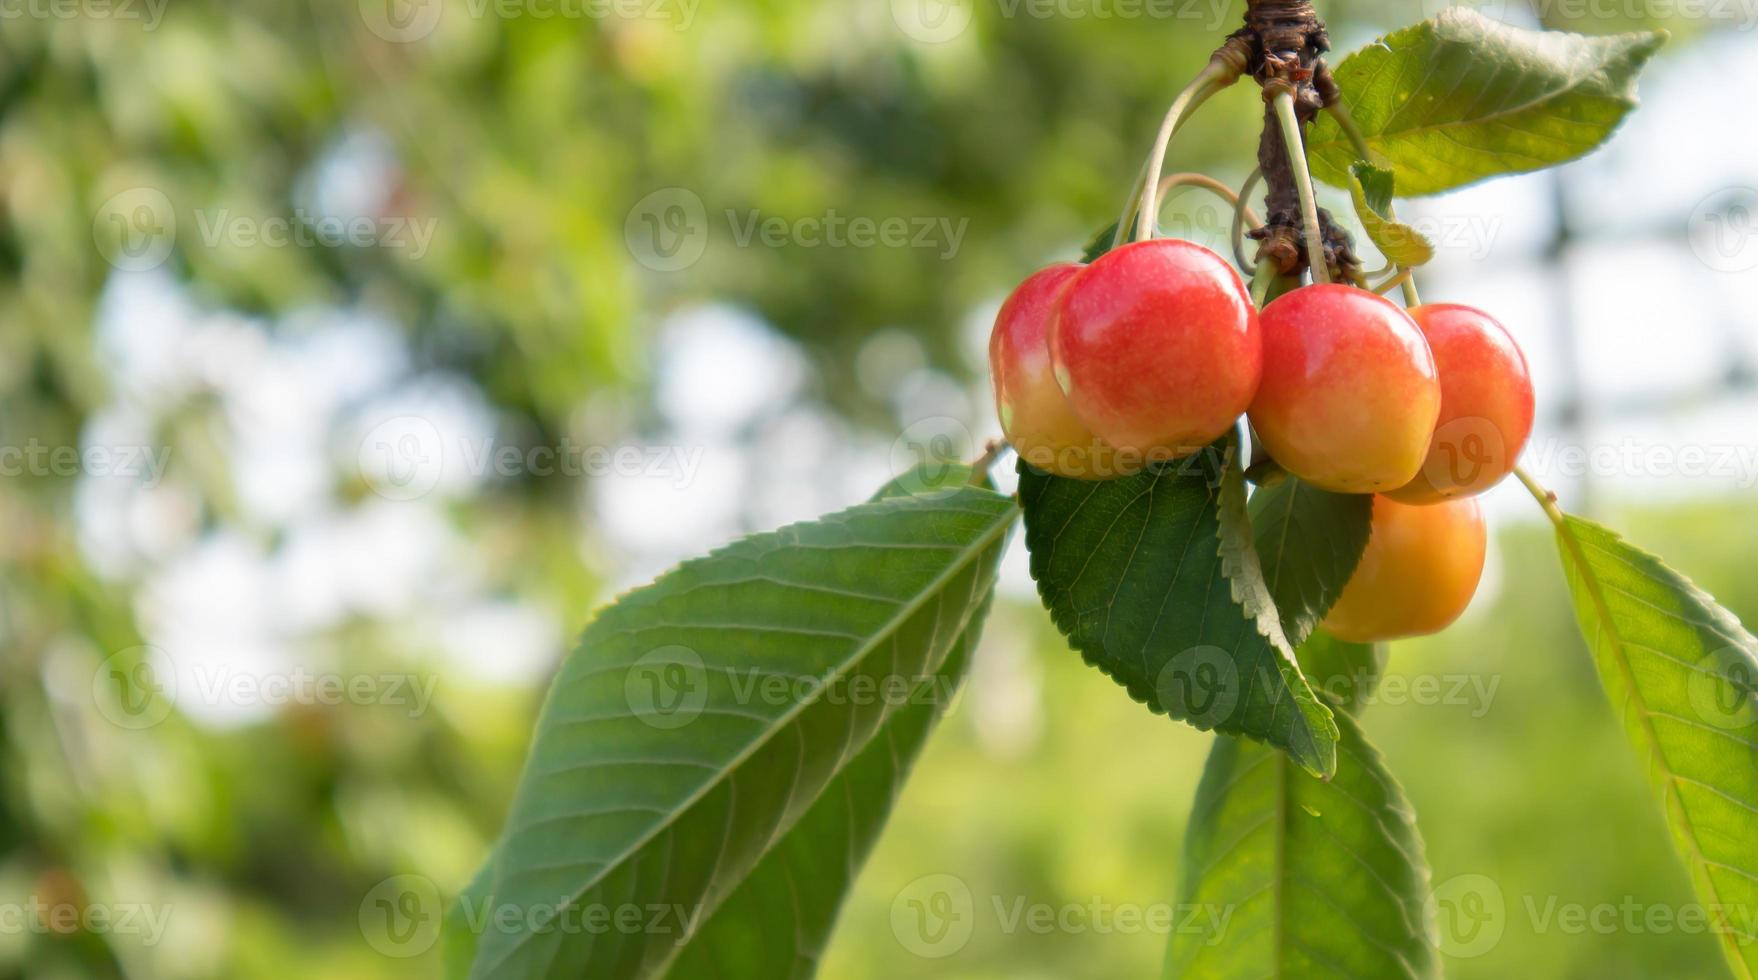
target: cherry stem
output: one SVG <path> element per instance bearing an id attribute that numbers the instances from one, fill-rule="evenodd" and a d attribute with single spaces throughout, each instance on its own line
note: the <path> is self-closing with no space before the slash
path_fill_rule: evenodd
<path id="1" fill-rule="evenodd" d="M 1343 102 L 1338 101 L 1325 107 L 1351 144 L 1360 161 L 1372 163 L 1371 148 Z M 1419 306 L 1421 302 L 1413 270 L 1408 277 L 1400 280 L 1407 308 Z M 1388 203 L 1385 216 L 1388 221 L 1397 221 L 1395 209 Z"/>
<path id="2" fill-rule="evenodd" d="M 1211 60 L 1191 83 L 1184 88 L 1175 99 L 1163 120 L 1145 167 L 1138 181 L 1136 192 L 1140 194 L 1139 214 L 1147 223 L 1135 233 L 1134 241 L 1146 240 L 1154 236 L 1156 228 L 1158 178 L 1163 169 L 1172 136 L 1190 114 L 1211 96 L 1231 84 L 1237 75 L 1230 72 L 1224 64 Z M 1128 203 L 1119 222 L 1115 243 L 1125 240 L 1131 216 Z"/>
<path id="3" fill-rule="evenodd" d="M 1323 234 L 1319 221 L 1317 204 L 1292 92 L 1285 88 L 1275 93 L 1273 103 L 1294 174 L 1302 215 L 1302 223 L 1308 262 L 1315 283 L 1325 284 L 1331 282 L 1329 266 L 1324 249 Z"/>
<path id="4" fill-rule="evenodd" d="M 1260 166 L 1254 170 L 1234 196 L 1235 204 L 1230 232 L 1230 239 L 1236 263 L 1243 269 L 1253 269 L 1253 263 L 1246 257 L 1244 235 L 1247 219 L 1254 228 L 1262 223 L 1250 210 L 1249 203 L 1250 195 L 1264 175 Z"/>
<path id="5" fill-rule="evenodd" d="M 1524 467 L 1516 466 L 1514 470 L 1515 475 L 1539 503 L 1552 523 L 1560 529 L 1565 528 L 1565 516 L 1558 505 L 1555 493 L 1542 486 Z"/>
<path id="6" fill-rule="evenodd" d="M 1394 287 L 1407 284 L 1413 276 L 1413 270 L 1400 267 L 1395 275 L 1383 281 L 1373 288 L 1373 292 L 1383 296 Z"/>
<path id="7" fill-rule="evenodd" d="M 1008 447 L 1008 443 L 1004 440 L 990 440 L 986 445 L 983 453 L 971 463 L 971 474 L 967 483 L 972 486 L 981 486 L 988 480 L 989 472 L 999 457 Z"/>
<path id="8" fill-rule="evenodd" d="M 1258 260 L 1250 286 L 1250 292 L 1254 307 L 1262 309 L 1279 275 L 1279 271 L 1274 261 L 1266 257 Z"/>
<path id="9" fill-rule="evenodd" d="M 1210 191 L 1227 202 L 1232 211 L 1232 240 L 1234 257 L 1241 270 L 1252 270 L 1253 264 L 1244 255 L 1242 231 L 1244 221 L 1249 220 L 1253 226 L 1260 224 L 1260 220 L 1246 199 L 1227 185 L 1209 175 L 1192 172 L 1185 172 L 1168 175 L 1160 181 L 1159 192 L 1162 200 L 1170 200 L 1170 192 L 1182 187 L 1195 187 Z M 1249 181 L 1245 188 L 1250 188 Z"/>

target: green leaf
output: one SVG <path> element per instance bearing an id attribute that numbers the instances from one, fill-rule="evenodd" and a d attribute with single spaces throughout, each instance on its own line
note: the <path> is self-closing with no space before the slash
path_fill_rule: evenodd
<path id="1" fill-rule="evenodd" d="M 1153 467 L 1132 477 L 1097 483 L 1048 476 L 1021 464 L 1020 488 L 1032 573 L 1054 622 L 1086 660 L 1123 685 L 1133 698 L 1199 728 L 1253 737 L 1287 750 L 1304 768 L 1327 775 L 1335 765 L 1336 729 L 1330 712 L 1308 688 L 1285 641 L 1252 544 L 1241 466 L 1230 437 L 1189 458 Z"/>
<path id="2" fill-rule="evenodd" d="M 489 928 L 478 936 L 470 977 L 641 977 L 660 969 L 684 937 L 677 931 L 579 928 L 631 908 L 676 910 L 671 920 L 698 922 L 715 908 L 809 809 L 821 793 L 900 709 L 890 691 L 912 688 L 942 669 L 988 594 L 1016 508 L 1011 500 L 982 488 L 960 487 L 937 492 L 891 496 L 809 523 L 751 537 L 679 568 L 599 614 L 551 687 L 489 877 L 493 908 L 520 915 L 518 929 Z"/>
<path id="3" fill-rule="evenodd" d="M 1419 232 L 1412 227 L 1390 218 L 1394 181 L 1392 172 L 1365 162 L 1357 162 L 1351 166 L 1351 195 L 1357 215 L 1368 237 L 1389 261 L 1401 267 L 1412 268 L 1428 263 L 1434 256 L 1434 246 Z"/>
<path id="4" fill-rule="evenodd" d="M 1250 499 L 1250 519 L 1263 575 L 1280 614 L 1283 631 L 1291 645 L 1298 646 L 1316 629 L 1343 590 L 1365 550 L 1370 530 L 1372 495 L 1340 494 L 1322 490 L 1289 475 L 1261 484 Z"/>
<path id="5" fill-rule="evenodd" d="M 802 978 L 814 975 L 846 893 L 875 843 L 907 774 L 937 720 L 964 679 L 986 606 L 956 643 L 938 674 L 920 687 L 907 705 L 890 717 L 866 748 L 829 784 L 814 805 L 695 934 L 665 975 L 670 979 L 735 977 Z"/>
<path id="6" fill-rule="evenodd" d="M 1082 251 L 1081 262 L 1088 264 L 1092 263 L 1112 249 L 1112 243 L 1117 231 L 1118 223 L 1114 221 L 1097 233 L 1090 239 Z"/>
<path id="7" fill-rule="evenodd" d="M 1726 911 L 1758 907 L 1758 749 L 1758 641 L 1706 593 L 1651 554 L 1634 547 L 1613 532 L 1588 520 L 1566 515 L 1558 527 L 1559 543 L 1577 617 L 1605 688 L 1660 795 L 1667 820 L 1698 895 L 1714 919 L 1712 927 L 1736 976 L 1751 977 L 1758 971 L 1758 942 Z"/>
<path id="8" fill-rule="evenodd" d="M 1576 159 L 1604 143 L 1636 103 L 1635 77 L 1666 37 L 1659 33 L 1640 33 L 1594 38 L 1568 33 L 1528 31 L 1503 25 L 1464 7 L 1449 7 L 1434 19 L 1392 33 L 1345 58 L 1334 70 L 1346 107 L 1369 145 L 1372 163 L 1394 169 L 1400 194 L 1415 196 L 1434 194 L 1499 175 L 1533 171 Z M 1350 166 L 1359 156 L 1339 125 L 1327 113 L 1311 127 L 1308 147 L 1314 175 L 1338 187 L 1350 186 Z"/>
<path id="9" fill-rule="evenodd" d="M 1297 651 L 1297 659 L 1311 686 L 1335 708 L 1357 715 L 1373 691 L 1383 673 L 1388 653 L 1386 644 L 1363 644 L 1339 640 L 1320 630 L 1313 633 Z"/>
<path id="10" fill-rule="evenodd" d="M 1425 906 L 1429 895 L 1429 872 L 1411 807 L 1378 753 L 1365 739 L 1352 716 L 1336 719 L 1341 734 L 1335 778 L 1323 782 L 1289 765 L 1284 754 L 1233 738 L 1217 738 L 1200 783 L 1186 835 L 1180 902 L 1181 920 L 1209 927 L 1175 930 L 1168 947 L 1165 976 L 1187 980 L 1246 977 L 1293 978 L 1439 977 Z"/>
<path id="11" fill-rule="evenodd" d="M 463 980 L 468 976 L 471 964 L 475 956 L 480 934 L 490 926 L 482 917 L 486 914 L 488 903 L 488 891 L 492 882 L 495 858 L 492 854 L 448 909 L 443 921 L 441 946 L 444 975 L 449 980 Z"/>

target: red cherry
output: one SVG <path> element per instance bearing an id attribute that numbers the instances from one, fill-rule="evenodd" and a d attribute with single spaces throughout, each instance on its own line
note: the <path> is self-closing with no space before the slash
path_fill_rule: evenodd
<path id="1" fill-rule="evenodd" d="M 1359 493 L 1394 489 L 1408 484 L 1422 466 L 1442 398 L 1435 363 L 1418 326 L 1399 306 L 1371 292 L 1341 284 L 1320 284 L 1298 289 L 1271 302 L 1261 313 L 1264 351 L 1263 378 L 1249 412 L 1252 426 L 1262 444 L 1283 468 L 1318 487 L 1338 492 Z"/>
<path id="2" fill-rule="evenodd" d="M 1070 263 L 1050 266 L 1025 279 L 1000 308 L 990 337 L 990 355 L 998 414 L 1007 439 L 1023 459 L 1034 467 L 1061 476 L 1090 479 L 1125 475 L 1115 470 L 1114 452 L 1098 440 L 1074 414 L 1054 377 L 1047 337 L 1056 302 L 1066 284 L 1086 266 Z"/>
<path id="3" fill-rule="evenodd" d="M 1260 375 L 1262 354 L 1257 317 L 1243 282 L 1226 261 L 1209 249 L 1185 240 L 1160 239 L 1130 244 L 1105 254 L 1072 279 L 1062 294 L 1050 332 L 1050 347 L 1057 378 L 1076 416 L 1125 459 L 1148 461 L 1192 454 L 1229 430 L 1250 403 Z"/>
<path id="4" fill-rule="evenodd" d="M 1501 324 L 1479 309 L 1455 304 L 1427 304 L 1408 311 L 1425 336 L 1436 362 L 1442 394 L 1438 420 L 1421 470 L 1409 484 L 1387 495 L 1402 502 L 1422 505 L 1479 493 L 1495 485 L 1512 471 L 1530 434 L 1534 416 L 1534 393 L 1527 365 L 1519 347 Z"/>

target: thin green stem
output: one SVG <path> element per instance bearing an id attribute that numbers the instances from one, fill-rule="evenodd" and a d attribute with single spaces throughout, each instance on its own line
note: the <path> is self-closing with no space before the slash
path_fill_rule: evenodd
<path id="1" fill-rule="evenodd" d="M 1312 181 L 1292 93 L 1283 89 L 1275 94 L 1273 104 L 1282 132 L 1293 171 L 1301 208 L 1303 229 L 1308 257 L 1308 264 L 1315 282 L 1323 284 L 1331 281 L 1323 244 L 1323 238 Z"/>
<path id="2" fill-rule="evenodd" d="M 1253 170 L 1235 196 L 1235 204 L 1230 231 L 1230 239 L 1235 259 L 1241 269 L 1252 269 L 1252 262 L 1246 258 L 1244 231 L 1248 218 L 1254 226 L 1260 224 L 1257 218 L 1251 215 L 1249 205 L 1250 195 L 1263 175 L 1261 167 Z"/>
<path id="3" fill-rule="evenodd" d="M 1127 240 L 1129 228 L 1142 194 L 1148 171 L 1148 162 L 1144 160 L 1123 207 L 1115 227 L 1111 248 L 1115 249 Z"/>
<path id="4" fill-rule="evenodd" d="M 1231 83 L 1227 68 L 1212 60 L 1175 99 L 1163 120 L 1142 175 L 1139 214 L 1146 224 L 1135 233 L 1134 240 L 1140 241 L 1153 237 L 1156 229 L 1158 178 L 1163 169 L 1172 136 L 1190 114 L 1211 96 Z M 1128 224 L 1126 208 L 1126 220 L 1119 224 L 1119 241 L 1124 237 L 1123 228 Z"/>
<path id="5" fill-rule="evenodd" d="M 1372 159 L 1370 146 L 1345 105 L 1340 101 L 1326 107 L 1327 111 L 1348 139 L 1360 160 L 1371 163 Z M 1406 305 L 1410 307 L 1420 306 L 1421 302 L 1414 274 L 1401 282 Z M 1397 221 L 1395 209 L 1388 203 L 1385 215 L 1388 221 Z"/>
<path id="6" fill-rule="evenodd" d="M 1394 287 L 1406 284 L 1413 276 L 1413 270 L 1406 268 L 1400 268 L 1395 275 L 1372 287 L 1372 291 L 1380 295 L 1384 295 Z"/>
<path id="7" fill-rule="evenodd" d="M 1529 473 L 1522 467 L 1516 466 L 1514 470 L 1515 475 L 1539 503 L 1552 523 L 1560 529 L 1565 526 L 1565 516 L 1558 505 L 1555 494 L 1544 487 Z"/>
<path id="8" fill-rule="evenodd" d="M 1250 292 L 1255 308 L 1262 309 L 1265 304 L 1279 274 L 1274 262 L 1266 257 L 1257 263 L 1250 285 Z"/>
<path id="9" fill-rule="evenodd" d="M 1004 440 L 991 440 L 987 444 L 983 453 L 971 463 L 971 474 L 967 483 L 973 486 L 982 486 L 987 483 L 990 470 L 1001 454 L 1007 449 L 1009 444 Z"/>

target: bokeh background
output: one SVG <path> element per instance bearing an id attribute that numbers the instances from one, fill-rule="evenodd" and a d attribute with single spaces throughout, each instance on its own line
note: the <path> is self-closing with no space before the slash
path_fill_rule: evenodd
<path id="1" fill-rule="evenodd" d="M 398 977 L 433 973 L 438 951 L 385 923 L 388 907 L 428 921 L 481 861 L 510 797 L 545 681 L 595 608 L 678 560 L 740 535 L 857 502 L 906 462 L 925 432 L 977 444 L 995 432 L 983 360 L 989 318 L 1010 285 L 1113 220 L 1166 103 L 1239 17 L 1241 3 L 1207 0 L 16 0 L 0 16 L 0 977 Z M 1750 622 L 1758 613 L 1750 553 L 1758 542 L 1758 131 L 1736 82 L 1758 51 L 1758 0 L 1513 0 L 1482 5 L 1494 17 L 1597 33 L 1663 26 L 1675 36 L 1641 83 L 1646 107 L 1593 159 L 1405 206 L 1440 247 L 1424 296 L 1485 306 L 1520 338 L 1538 378 L 1542 416 L 1526 462 L 1571 504 L 1663 554 Z M 1114 977 L 1152 974 L 1166 936 L 1135 921 L 1174 900 L 1183 824 L 1209 738 L 1148 714 L 1068 651 L 1036 604 L 1017 541 L 972 680 L 911 779 L 822 964 L 826 977 Z M 1708 977 L 1722 974 L 1640 767 L 1620 733 L 1570 618 L 1556 558 L 1532 502 L 1506 486 L 1490 499 L 1498 531 L 1484 590 L 1456 629 L 1393 650 L 1391 683 L 1365 721 L 1413 798 L 1436 877 L 1465 923 L 1447 966 L 1456 977 Z M 1240 182 L 1249 168 L 1262 110 L 1246 86 L 1215 99 L 1174 144 L 1173 165 Z M 969 891 L 976 914 L 969 936 L 918 955 L 892 915 L 927 875 Z M 1445 0 L 1322 3 L 1339 52 L 1439 10 Z M 1224 248 L 1225 210 L 1187 193 L 1166 210 L 1166 230 Z M 1033 931 L 1013 912 L 1048 905 L 1061 924 Z"/>

